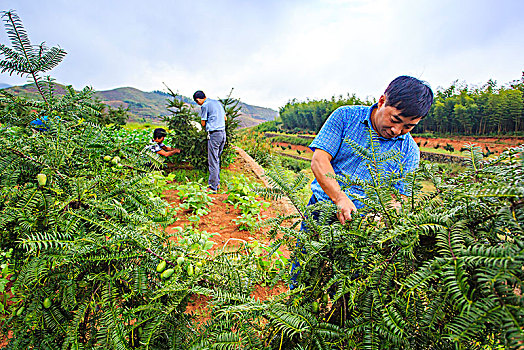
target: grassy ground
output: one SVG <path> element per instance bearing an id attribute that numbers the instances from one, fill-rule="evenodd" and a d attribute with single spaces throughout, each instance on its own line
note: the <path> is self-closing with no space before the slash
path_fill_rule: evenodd
<path id="1" fill-rule="evenodd" d="M 426 152 L 442 154 L 460 156 L 464 156 L 464 153 L 459 151 L 460 150 L 456 150 L 452 152 L 447 151 L 441 148 L 436 149 L 432 147 L 419 147 L 421 152 Z"/>
<path id="2" fill-rule="evenodd" d="M 422 188 L 422 192 L 429 193 L 434 191 L 436 189 L 431 181 L 421 181 Z"/>
<path id="3" fill-rule="evenodd" d="M 167 129 L 166 125 L 148 123 L 132 122 L 128 122 L 124 127 L 125 129 L 130 130 L 153 130 L 156 128 L 163 128 Z"/>
<path id="4" fill-rule="evenodd" d="M 300 154 L 296 151 L 298 150 L 292 150 L 287 148 L 283 149 L 279 147 L 274 147 L 274 149 L 276 152 L 293 155 L 311 159 L 313 155 L 313 153 L 311 152 L 306 152 L 304 151 L 300 152 Z"/>

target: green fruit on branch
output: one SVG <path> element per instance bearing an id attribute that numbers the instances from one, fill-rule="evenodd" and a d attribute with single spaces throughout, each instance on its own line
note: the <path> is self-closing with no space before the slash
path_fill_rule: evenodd
<path id="1" fill-rule="evenodd" d="M 156 270 L 158 273 L 162 273 L 165 269 L 167 264 L 166 261 L 163 260 L 157 265 Z"/>
<path id="2" fill-rule="evenodd" d="M 330 301 L 329 300 L 328 294 L 324 294 L 322 298 L 322 302 L 325 304 L 326 304 Z"/>
<path id="3" fill-rule="evenodd" d="M 189 264 L 187 268 L 187 272 L 188 276 L 192 276 L 194 273 L 194 269 L 192 264 Z"/>
<path id="4" fill-rule="evenodd" d="M 203 265 L 204 264 L 200 261 L 199 261 L 195 264 L 197 268 L 198 266 L 200 269 Z"/>
<path id="5" fill-rule="evenodd" d="M 315 301 L 311 303 L 311 311 L 314 313 L 318 313 L 319 311 L 319 303 Z"/>
<path id="6" fill-rule="evenodd" d="M 47 181 L 47 176 L 45 174 L 41 174 L 41 173 L 37 175 L 37 179 L 39 186 L 45 186 Z"/>
<path id="7" fill-rule="evenodd" d="M 164 279 L 167 279 L 175 272 L 174 269 L 170 269 L 172 268 L 166 270 L 162 273 L 161 277 Z"/>
<path id="8" fill-rule="evenodd" d="M 103 160 L 107 162 L 111 161 L 112 157 L 111 159 L 111 156 L 107 155 L 103 157 Z"/>
<path id="9" fill-rule="evenodd" d="M 185 259 L 183 256 L 181 256 L 176 259 L 178 265 L 180 266 L 184 263 Z"/>
<path id="10" fill-rule="evenodd" d="M 114 164 L 118 164 L 120 161 L 121 160 L 120 157 L 116 156 L 112 158 L 111 162 Z"/>
<path id="11" fill-rule="evenodd" d="M 195 266 L 194 268 L 194 272 L 197 276 L 198 275 L 201 273 L 201 270 L 199 266 Z"/>
<path id="12" fill-rule="evenodd" d="M 45 298 L 44 302 L 43 303 L 44 308 L 48 309 L 51 305 L 52 304 L 50 299 L 49 298 Z"/>
<path id="13" fill-rule="evenodd" d="M 24 305 L 23 307 L 22 305 L 16 312 L 16 316 L 21 316 L 25 309 Z"/>

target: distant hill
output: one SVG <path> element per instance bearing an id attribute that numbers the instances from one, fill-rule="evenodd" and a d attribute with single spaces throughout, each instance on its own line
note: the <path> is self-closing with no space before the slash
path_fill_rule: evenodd
<path id="1" fill-rule="evenodd" d="M 130 87 L 123 87 L 110 90 L 102 91 L 97 91 L 95 94 L 96 97 L 106 104 L 116 108 L 120 106 L 124 108 L 129 108 L 129 112 L 131 116 L 131 120 L 137 121 L 146 120 L 159 120 L 158 116 L 169 114 L 165 106 L 167 96 L 160 92 L 146 92 Z"/>
<path id="2" fill-rule="evenodd" d="M 0 89 L 3 89 L 11 87 L 13 85 L 11 85 L 4 83 L 0 83 Z"/>
<path id="3" fill-rule="evenodd" d="M 166 99 L 170 98 L 170 95 L 161 91 L 145 92 L 132 87 L 123 87 L 110 90 L 95 92 L 94 96 L 104 103 L 112 107 L 116 108 L 120 106 L 124 108 L 129 108 L 130 121 L 158 121 L 160 116 L 168 114 L 166 107 Z M 277 111 L 264 107 L 254 106 L 241 102 L 241 107 L 240 126 L 243 127 L 253 126 L 266 121 L 274 120 L 278 115 Z M 9 92 L 29 98 L 38 99 L 39 96 L 33 84 L 29 84 L 21 86 L 15 86 L 7 88 Z M 182 96 L 182 99 L 196 109 L 198 107 L 191 98 Z M 57 94 L 63 93 L 63 86 L 57 84 Z"/>
<path id="4" fill-rule="evenodd" d="M 241 127 L 247 127 L 254 126 L 264 122 L 273 120 L 279 116 L 278 112 L 272 109 L 264 107 L 255 106 L 240 102 L 242 116 L 240 117 L 241 121 Z"/>

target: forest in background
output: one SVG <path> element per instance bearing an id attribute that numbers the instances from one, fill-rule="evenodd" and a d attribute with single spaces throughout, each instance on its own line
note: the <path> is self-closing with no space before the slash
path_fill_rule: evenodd
<path id="1" fill-rule="evenodd" d="M 435 99 L 428 116 L 421 121 L 413 132 L 420 133 L 447 133 L 469 135 L 488 135 L 499 134 L 521 135 L 524 131 L 524 76 L 501 87 L 492 79 L 482 86 L 476 87 L 456 81 L 447 88 L 440 88 L 435 90 Z M 349 93 L 346 97 L 340 96 L 329 99 L 300 101 L 292 100 L 280 108 L 280 121 L 269 123 L 263 127 L 265 131 L 318 132 L 329 115 L 337 108 L 344 105 L 372 105 L 376 100 L 363 100 Z"/>

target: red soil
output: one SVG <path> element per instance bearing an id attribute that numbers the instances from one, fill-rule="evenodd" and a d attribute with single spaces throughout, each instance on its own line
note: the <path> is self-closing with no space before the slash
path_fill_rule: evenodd
<path id="1" fill-rule="evenodd" d="M 209 239 L 216 244 L 208 251 L 212 252 L 216 250 L 221 249 L 226 245 L 232 248 L 237 247 L 244 242 L 249 242 L 254 239 L 266 245 L 270 243 L 267 233 L 267 227 L 253 232 L 238 229 L 238 225 L 233 222 L 241 213 L 239 209 L 235 209 L 231 204 L 225 202 L 228 196 L 224 193 L 209 194 L 214 199 L 210 207 L 210 213 L 202 217 L 198 226 L 198 231 L 205 231 L 209 233 L 219 233 Z M 196 316 L 199 324 L 209 319 L 208 314 L 209 312 L 208 307 L 209 297 L 201 295 L 193 295 L 190 302 L 185 312 Z M 267 300 L 273 296 L 278 295 L 288 290 L 288 287 L 283 283 L 279 283 L 272 290 L 268 287 L 257 286 L 252 295 L 256 300 Z M 237 156 L 237 160 L 228 169 L 236 173 L 241 173 L 249 177 L 254 181 L 257 181 L 253 174 L 252 170 Z M 175 227 L 183 227 L 192 223 L 187 220 L 190 211 L 178 212 L 178 220 L 167 228 L 167 233 L 173 233 L 176 231 Z M 281 213 L 281 209 L 275 202 L 271 202 L 269 208 L 262 210 L 262 214 L 267 218 L 276 216 Z M 175 190 L 164 191 L 165 199 L 174 207 L 178 206 L 181 202 Z M 281 248 L 280 250 L 284 257 L 289 258 L 290 252 Z"/>
<path id="2" fill-rule="evenodd" d="M 434 148 L 437 144 L 441 150 L 447 144 L 452 145 L 455 150 L 458 151 L 468 143 L 472 143 L 481 147 L 483 151 L 486 151 L 486 147 L 488 147 L 490 151 L 494 151 L 500 153 L 510 147 L 518 146 L 524 144 L 524 137 L 482 137 L 460 136 L 452 139 L 446 138 L 436 138 L 414 137 L 414 139 L 421 147 L 430 148 Z M 292 150 L 297 150 L 313 153 L 307 146 L 296 145 L 282 142 L 273 143 L 272 144 L 276 151 L 281 146 L 288 148 L 290 145 Z"/>
<path id="3" fill-rule="evenodd" d="M 279 143 L 272 143 L 273 147 L 277 150 L 278 150 L 277 146 L 278 147 L 282 146 L 288 148 L 288 146 L 291 146 L 291 149 L 294 150 L 300 150 L 301 152 L 305 151 L 306 152 L 313 153 L 309 147 L 300 145 L 296 145 L 282 142 L 277 142 Z"/>
<path id="4" fill-rule="evenodd" d="M 419 147 L 434 148 L 437 144 L 441 149 L 449 143 L 457 151 L 461 149 L 466 143 L 471 143 L 481 147 L 483 151 L 486 151 L 486 147 L 488 147 L 490 151 L 494 151 L 500 153 L 510 147 L 514 147 L 519 145 L 524 144 L 524 138 L 519 138 L 515 137 L 509 138 L 502 137 L 494 138 L 483 137 L 481 138 L 477 138 L 469 136 L 463 136 L 459 137 L 454 137 L 453 139 L 441 138 L 432 138 L 414 137 L 415 141 L 421 146 Z"/>

